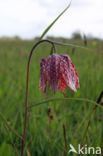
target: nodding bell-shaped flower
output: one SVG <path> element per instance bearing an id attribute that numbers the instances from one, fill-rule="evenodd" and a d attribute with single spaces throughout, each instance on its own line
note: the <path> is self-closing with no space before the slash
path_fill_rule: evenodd
<path id="1" fill-rule="evenodd" d="M 75 92 L 77 91 L 76 88 L 79 88 L 79 78 L 76 70 L 70 58 L 67 54 L 53 54 L 47 57 L 42 59 L 40 65 L 40 83 L 39 87 L 42 88 L 44 94 L 45 94 L 47 85 L 47 81 L 48 81 L 48 85 L 54 93 L 56 93 L 58 89 L 62 91 L 63 92 L 67 86 L 68 87 L 73 91 Z"/>

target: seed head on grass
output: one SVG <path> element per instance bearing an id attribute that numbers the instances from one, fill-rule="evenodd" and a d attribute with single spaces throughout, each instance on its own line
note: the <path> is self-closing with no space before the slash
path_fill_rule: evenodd
<path id="1" fill-rule="evenodd" d="M 46 93 L 47 83 L 48 81 L 48 85 L 51 90 L 55 93 L 56 93 L 58 89 L 63 92 L 67 86 L 68 87 L 73 91 L 75 92 L 77 91 L 76 88 L 79 88 L 79 78 L 76 70 L 70 58 L 67 54 L 53 54 L 47 57 L 42 59 L 40 65 L 40 83 L 39 87 L 42 89 L 44 94 Z"/>

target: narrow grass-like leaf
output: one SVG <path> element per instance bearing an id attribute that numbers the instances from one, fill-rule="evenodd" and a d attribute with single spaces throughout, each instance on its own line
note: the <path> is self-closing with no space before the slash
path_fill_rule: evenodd
<path id="1" fill-rule="evenodd" d="M 15 135 L 21 139 L 23 138 L 16 132 L 16 130 L 11 127 L 8 123 L 8 122 L 2 113 L 0 111 L 0 116 L 4 122 L 7 126 L 8 128 L 9 126 L 9 128 Z"/>
<path id="2" fill-rule="evenodd" d="M 96 104 L 94 108 L 93 106 L 92 112 L 91 110 L 90 116 L 88 120 L 86 129 L 85 129 L 84 133 L 81 144 L 83 144 L 84 140 L 86 136 L 90 125 L 91 119 L 96 110 L 97 106 Z M 101 100 L 103 96 L 103 92 L 102 90 L 98 98 L 96 103 L 97 103 L 99 107 L 101 105 L 99 105 Z"/>
<path id="3" fill-rule="evenodd" d="M 79 45 L 66 43 L 58 42 L 53 41 L 54 44 L 57 45 L 64 46 L 68 46 L 76 48 L 84 49 L 85 50 L 99 54 L 103 55 L 103 52 L 99 52 L 90 48 L 89 48 Z"/>
<path id="4" fill-rule="evenodd" d="M 15 145 L 11 136 L 9 132 L 9 129 L 6 125 L 4 126 L 10 139 L 11 143 L 14 148 L 15 152 L 16 152 L 17 156 L 19 156 L 19 153 Z"/>
<path id="5" fill-rule="evenodd" d="M 43 38 L 50 29 L 61 16 L 67 11 L 71 4 L 71 1 L 70 4 L 62 11 L 52 23 L 46 28 L 42 34 L 39 39 L 39 41 L 43 39 Z"/>
<path id="6" fill-rule="evenodd" d="M 51 102 L 56 101 L 66 100 L 69 101 L 69 100 L 80 101 L 87 102 L 98 106 L 99 107 L 103 109 L 103 107 L 96 102 L 92 100 L 83 98 L 49 98 L 51 99 L 44 100 L 39 102 L 35 104 L 33 104 L 27 108 L 30 108 L 43 104 L 47 103 L 53 101 Z"/>

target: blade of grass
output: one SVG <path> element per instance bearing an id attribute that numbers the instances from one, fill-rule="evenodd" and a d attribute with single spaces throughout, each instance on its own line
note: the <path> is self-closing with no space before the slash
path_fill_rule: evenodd
<path id="1" fill-rule="evenodd" d="M 103 55 L 103 52 L 99 52 L 90 48 L 89 48 L 82 46 L 79 45 L 66 43 L 58 42 L 53 41 L 53 42 L 55 45 L 64 46 L 68 46 L 82 49 L 92 52 Z"/>
<path id="2" fill-rule="evenodd" d="M 13 129 L 8 123 L 8 122 L 3 114 L 0 112 L 0 116 L 4 122 L 7 126 L 8 128 L 9 126 L 9 128 L 15 135 L 21 139 L 23 138 L 16 132 L 17 131 Z"/>
<path id="3" fill-rule="evenodd" d="M 39 102 L 35 104 L 33 104 L 27 108 L 31 108 L 39 105 L 44 104 L 55 101 L 67 100 L 67 101 L 71 100 L 78 101 L 88 102 L 92 104 L 96 105 L 101 108 L 103 109 L 103 107 L 96 102 L 92 100 L 83 98 L 49 98 L 51 99 L 44 100 Z"/>
<path id="4" fill-rule="evenodd" d="M 62 11 L 52 23 L 46 28 L 42 34 L 39 39 L 39 41 L 43 39 L 43 38 L 47 33 L 50 29 L 61 16 L 67 11 L 71 4 L 71 1 L 68 6 Z"/>
<path id="5" fill-rule="evenodd" d="M 11 143 L 14 148 L 15 152 L 16 152 L 17 156 L 19 156 L 19 153 L 15 145 L 15 144 L 12 139 L 11 135 L 10 135 L 8 127 L 5 125 L 4 126 L 10 139 Z"/>
<path id="6" fill-rule="evenodd" d="M 100 106 L 100 102 L 103 96 L 103 91 L 102 91 L 99 96 L 96 102 L 98 105 L 95 105 L 92 109 L 90 113 L 90 115 L 87 122 L 87 126 L 84 132 L 81 144 L 83 144 L 84 140 L 86 136 L 90 125 L 91 119 L 94 114 L 96 111 L 97 106 Z"/>

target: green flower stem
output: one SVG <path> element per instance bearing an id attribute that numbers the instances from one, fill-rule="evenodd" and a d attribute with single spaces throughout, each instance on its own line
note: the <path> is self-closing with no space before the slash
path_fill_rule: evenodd
<path id="1" fill-rule="evenodd" d="M 33 52 L 35 49 L 40 43 L 47 42 L 51 44 L 54 50 L 55 53 L 55 47 L 53 42 L 48 40 L 42 40 L 38 42 L 32 47 L 28 60 L 27 68 L 27 72 L 26 87 L 26 94 L 25 105 L 25 109 L 24 124 L 24 129 L 22 142 L 21 147 L 21 156 L 23 156 L 24 150 L 24 144 L 26 141 L 25 142 L 26 136 L 26 130 L 27 124 L 28 110 L 28 96 L 29 82 L 29 77 L 30 65 L 31 59 Z"/>

